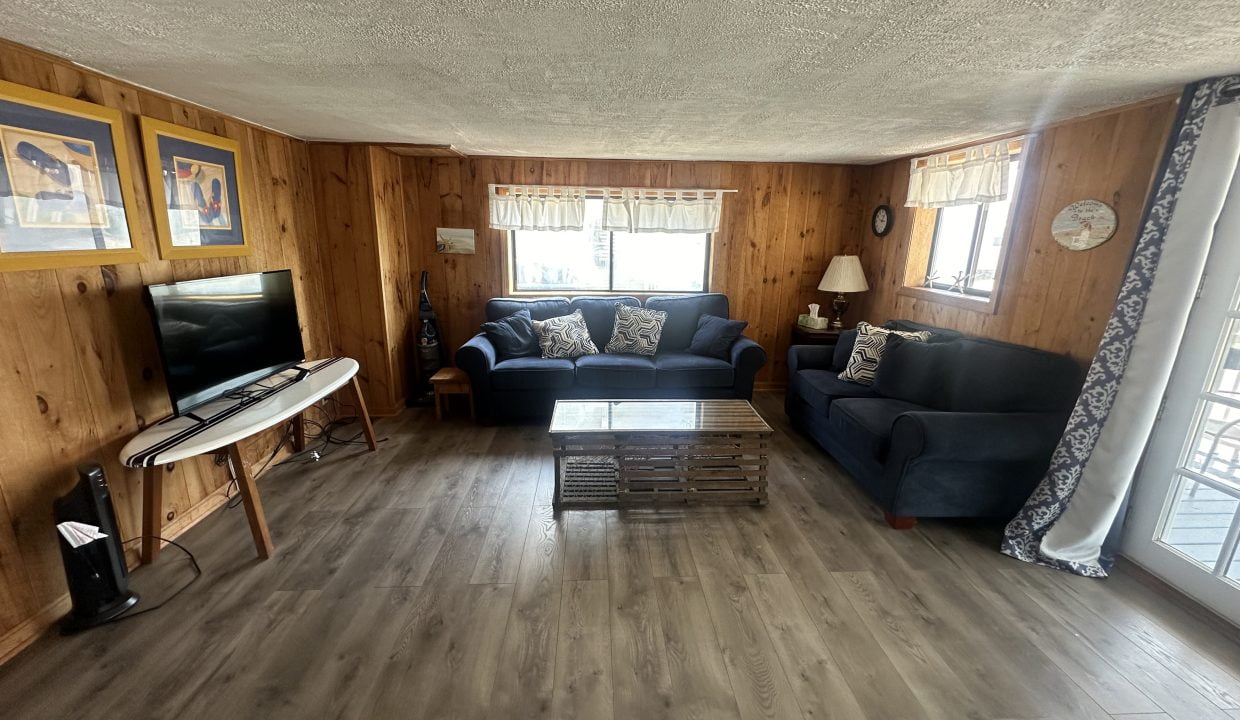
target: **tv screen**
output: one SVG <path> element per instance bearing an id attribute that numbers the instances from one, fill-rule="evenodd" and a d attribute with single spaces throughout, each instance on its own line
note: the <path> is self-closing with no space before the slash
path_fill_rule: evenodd
<path id="1" fill-rule="evenodd" d="M 241 387 L 297 364 L 305 359 L 290 270 L 275 271 L 147 286 L 168 388 L 175 412 L 179 415 Z"/>

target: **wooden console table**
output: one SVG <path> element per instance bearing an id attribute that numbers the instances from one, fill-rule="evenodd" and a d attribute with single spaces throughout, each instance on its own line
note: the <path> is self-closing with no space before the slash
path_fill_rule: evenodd
<path id="1" fill-rule="evenodd" d="M 707 502 L 767 502 L 768 445 L 772 430 L 747 401 L 731 399 L 712 400 L 557 400 L 550 428 L 555 458 L 555 489 L 553 501 L 556 506 L 586 506 L 604 503 Z"/>
<path id="2" fill-rule="evenodd" d="M 226 447 L 259 557 L 267 560 L 274 550 L 254 478 L 242 458 L 238 444 L 241 440 L 292 418 L 294 422 L 292 443 L 295 452 L 305 448 L 303 410 L 348 383 L 354 394 L 363 431 L 371 451 L 378 449 L 375 436 L 356 377 L 360 365 L 352 358 L 331 358 L 325 360 L 305 361 L 298 367 L 306 371 L 305 377 L 298 380 L 299 368 L 290 369 L 264 379 L 243 389 L 252 397 L 246 400 L 220 399 L 195 409 L 193 413 L 200 421 L 184 415 L 167 419 L 149 427 L 136 436 L 121 450 L 120 459 L 125 466 L 144 468 L 143 483 L 141 559 L 144 564 L 154 562 L 160 554 L 161 542 L 158 538 L 162 529 L 162 483 L 165 465 Z"/>

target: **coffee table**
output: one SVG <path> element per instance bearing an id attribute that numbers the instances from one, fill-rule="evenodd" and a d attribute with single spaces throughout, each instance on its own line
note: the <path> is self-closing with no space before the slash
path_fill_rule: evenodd
<path id="1" fill-rule="evenodd" d="M 553 501 L 556 507 L 614 504 L 728 502 L 767 504 L 768 445 L 772 430 L 747 400 L 557 400 L 549 431 L 555 458 L 555 493 Z"/>

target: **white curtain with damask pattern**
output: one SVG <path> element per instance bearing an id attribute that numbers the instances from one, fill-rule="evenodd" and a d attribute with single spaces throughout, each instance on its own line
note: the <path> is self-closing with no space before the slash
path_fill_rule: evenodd
<path id="1" fill-rule="evenodd" d="M 1001 551 L 1019 559 L 1048 565 L 1086 576 L 1105 577 L 1114 559 L 1113 530 L 1122 521 L 1125 500 L 1153 429 L 1212 245 L 1235 242 L 1240 213 L 1234 203 L 1240 192 L 1240 75 L 1202 81 L 1189 86 L 1182 97 L 1180 113 L 1142 221 L 1140 233 L 1114 309 L 1080 395 L 1046 475 L 1018 515 L 1007 526 Z"/>

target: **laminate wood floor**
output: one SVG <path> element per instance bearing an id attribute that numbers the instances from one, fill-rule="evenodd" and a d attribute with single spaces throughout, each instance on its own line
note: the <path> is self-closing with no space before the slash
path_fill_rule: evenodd
<path id="1" fill-rule="evenodd" d="M 377 426 L 386 441 L 377 454 L 342 447 L 319 463 L 281 465 L 260 483 L 277 551 L 267 563 L 256 560 L 242 509 L 219 510 L 181 538 L 199 557 L 205 576 L 165 607 L 152 614 L 69 638 L 50 634 L 0 669 L 0 715 L 4 718 L 633 718 L 1123 718 L 1240 719 L 1240 650 L 1233 631 L 1123 568 L 1107 581 L 1082 579 L 1016 562 L 996 552 L 1001 527 L 979 523 L 923 521 L 912 531 L 889 530 L 877 510 L 831 460 L 787 425 L 778 395 L 759 394 L 757 408 L 775 429 L 769 506 L 551 512 L 552 466 L 548 439 L 542 426 L 480 427 L 417 409 Z M 151 602 L 188 577 L 188 565 L 170 548 L 155 566 L 136 571 L 133 583 Z"/>

